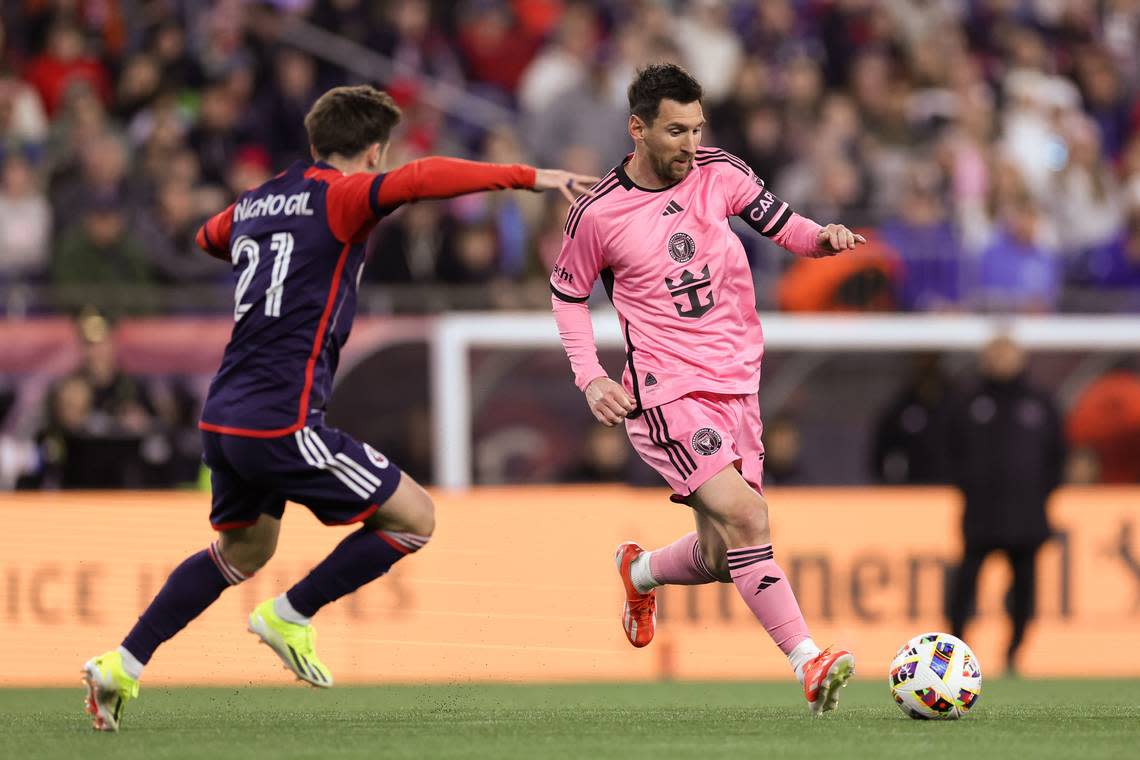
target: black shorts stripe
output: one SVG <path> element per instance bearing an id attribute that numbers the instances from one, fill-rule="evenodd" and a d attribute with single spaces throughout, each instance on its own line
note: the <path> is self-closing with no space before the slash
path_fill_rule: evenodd
<path id="1" fill-rule="evenodd" d="M 776 236 L 784 227 L 790 219 L 793 213 L 790 204 L 775 222 L 771 228 L 766 232 L 762 233 L 767 237 L 771 238 Z"/>
<path id="2" fill-rule="evenodd" d="M 573 238 L 575 232 L 582 216 L 587 208 L 598 199 L 621 184 L 612 169 L 609 174 L 591 188 L 595 194 L 588 198 L 579 198 L 569 212 L 564 228 L 564 232 Z"/>
<path id="3" fill-rule="evenodd" d="M 666 443 L 658 426 L 658 421 L 654 413 L 656 409 L 648 409 L 645 414 L 650 433 L 650 438 L 653 443 L 664 450 L 670 462 L 680 475 L 683 480 L 687 479 L 692 473 L 682 466 L 683 462 L 676 455 L 673 447 Z"/>
<path id="4" fill-rule="evenodd" d="M 589 300 L 589 295 L 582 297 L 571 296 L 560 291 L 551 284 L 550 289 L 553 295 L 562 301 L 570 303 L 583 303 Z"/>
<path id="5" fill-rule="evenodd" d="M 695 471 L 696 467 L 695 461 L 692 456 L 688 451 L 680 442 L 675 440 L 670 437 L 666 420 L 659 406 L 656 410 L 661 425 L 665 440 L 675 446 L 681 455 L 686 461 L 691 471 Z"/>
<path id="6" fill-rule="evenodd" d="M 732 154 L 719 149 L 714 149 L 703 153 L 698 149 L 697 162 L 700 163 L 710 158 L 726 159 L 743 172 L 747 174 L 751 174 L 751 170 L 743 160 Z"/>

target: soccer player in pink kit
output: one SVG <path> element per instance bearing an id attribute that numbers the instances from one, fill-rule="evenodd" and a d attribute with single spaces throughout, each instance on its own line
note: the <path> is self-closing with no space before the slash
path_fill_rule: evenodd
<path id="1" fill-rule="evenodd" d="M 739 216 L 754 229 L 799 256 L 830 256 L 866 241 L 840 224 L 821 226 L 792 212 L 742 160 L 721 150 L 699 147 L 704 120 L 700 85 L 682 68 L 667 63 L 642 69 L 629 89 L 629 129 L 636 150 L 572 206 L 566 223 L 563 247 L 550 279 L 555 318 L 579 388 L 596 418 L 610 427 L 624 420 L 629 438 L 641 457 L 660 473 L 676 493 L 671 499 L 694 509 L 697 530 L 652 553 L 633 543 L 621 544 L 615 557 L 626 594 L 622 626 L 634 647 L 646 646 L 655 634 L 655 586 L 730 582 L 791 663 L 814 715 L 836 708 L 839 690 L 854 673 L 854 656 L 846 650 L 821 651 L 812 639 L 784 571 L 775 560 L 762 481 L 764 451 L 757 395 L 763 344 L 751 274 L 741 242 L 729 228 L 728 217 Z M 621 385 L 609 378 L 598 361 L 586 300 L 599 276 L 616 308 L 627 347 L 627 362 Z"/>

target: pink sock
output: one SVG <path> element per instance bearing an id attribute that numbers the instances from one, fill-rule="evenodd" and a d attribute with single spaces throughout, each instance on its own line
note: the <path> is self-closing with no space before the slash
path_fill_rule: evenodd
<path id="1" fill-rule="evenodd" d="M 762 546 L 746 547 L 728 550 L 727 555 L 730 574 L 742 598 L 781 650 L 787 655 L 802 641 L 810 637 L 808 629 L 785 573 L 773 559 L 771 544 Z"/>
<path id="2" fill-rule="evenodd" d="M 650 553 L 649 561 L 650 572 L 654 580 L 663 585 L 697 585 L 717 582 L 716 578 L 706 567 L 701 551 L 697 533 L 693 532 L 682 537 L 673 543 Z"/>

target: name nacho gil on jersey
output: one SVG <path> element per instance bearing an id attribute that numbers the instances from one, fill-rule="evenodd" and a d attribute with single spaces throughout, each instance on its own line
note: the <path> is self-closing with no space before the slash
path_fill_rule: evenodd
<path id="1" fill-rule="evenodd" d="M 306 191 L 292 195 L 274 194 L 267 195 L 260 198 L 246 198 L 235 205 L 233 213 L 234 222 L 238 222 L 259 217 L 284 215 L 291 216 L 313 216 L 314 212 L 310 205 L 310 192 Z"/>

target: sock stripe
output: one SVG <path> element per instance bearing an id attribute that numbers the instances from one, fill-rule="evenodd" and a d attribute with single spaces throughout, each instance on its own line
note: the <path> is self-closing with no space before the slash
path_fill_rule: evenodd
<path id="1" fill-rule="evenodd" d="M 692 554 L 692 559 L 695 566 L 709 578 L 715 581 L 717 578 L 708 567 L 703 556 L 699 540 L 694 542 Z"/>
<path id="2" fill-rule="evenodd" d="M 215 541 L 209 545 L 207 551 L 209 556 L 223 576 L 230 585 L 236 585 L 247 579 L 247 576 L 237 570 L 234 566 L 227 562 L 221 552 L 220 541 Z"/>
<path id="3" fill-rule="evenodd" d="M 402 553 L 407 554 L 417 551 L 424 546 L 431 538 L 410 533 L 391 531 L 376 531 L 380 538 L 384 540 Z"/>
<path id="4" fill-rule="evenodd" d="M 739 570 L 761 562 L 773 559 L 774 553 L 771 545 L 731 550 L 726 553 L 729 571 Z"/>
<path id="5" fill-rule="evenodd" d="M 729 563 L 728 568 L 731 573 L 751 566 L 766 561 L 763 557 L 737 563 Z"/>

